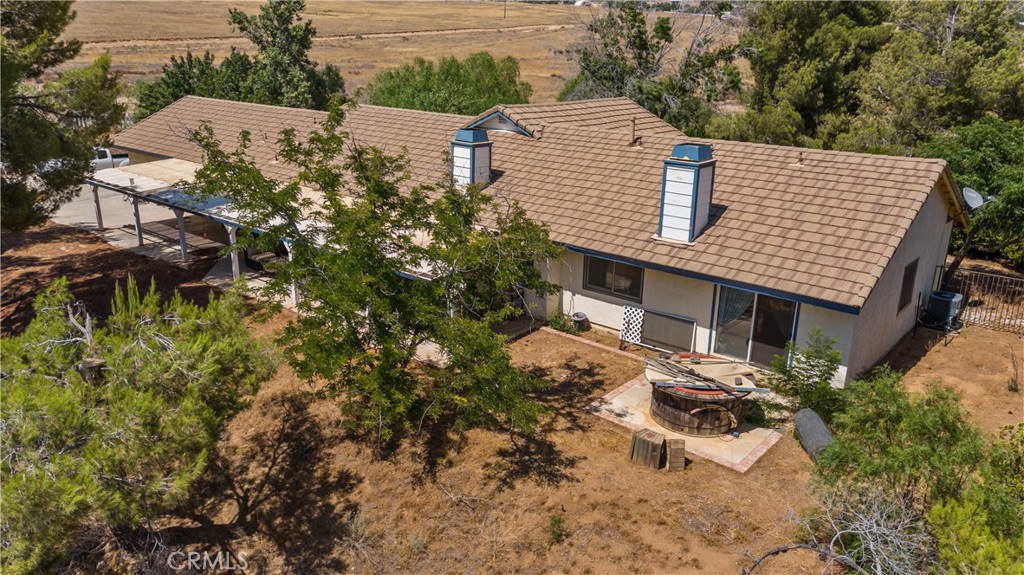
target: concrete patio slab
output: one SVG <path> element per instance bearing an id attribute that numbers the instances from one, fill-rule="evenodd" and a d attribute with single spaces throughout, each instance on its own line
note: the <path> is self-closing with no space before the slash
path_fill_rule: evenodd
<path id="1" fill-rule="evenodd" d="M 712 437 L 698 437 L 685 435 L 663 428 L 651 418 L 649 409 L 651 398 L 651 386 L 643 374 L 612 391 L 588 406 L 587 411 L 631 432 L 648 428 L 663 434 L 668 438 L 685 439 L 687 456 L 696 456 L 719 464 L 742 473 L 746 472 L 763 455 L 783 437 L 779 430 L 760 428 L 744 423 L 737 430 L 738 436 L 727 435 Z"/>

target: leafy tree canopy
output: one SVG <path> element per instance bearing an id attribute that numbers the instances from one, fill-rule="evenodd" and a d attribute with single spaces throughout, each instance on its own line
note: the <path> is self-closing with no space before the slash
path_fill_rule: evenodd
<path id="1" fill-rule="evenodd" d="M 0 468 L 4 508 L 2 569 L 6 573 L 36 573 L 60 560 L 79 529 L 88 522 L 103 521 L 115 529 L 136 526 L 180 501 L 206 464 L 206 450 L 217 440 L 225 420 L 237 412 L 273 368 L 268 348 L 255 342 L 242 320 L 243 300 L 232 292 L 200 308 L 177 297 L 161 303 L 154 287 L 142 295 L 132 280 L 115 294 L 111 315 L 101 328 L 71 296 L 65 279 L 58 280 L 35 301 L 36 316 L 22 335 L 1 340 L 3 393 L 0 397 L 3 458 Z"/>
<path id="2" fill-rule="evenodd" d="M 305 10 L 305 0 L 282 0 L 263 3 L 258 14 L 250 15 L 236 9 L 229 10 L 229 22 L 256 46 L 257 52 L 252 57 L 234 49 L 217 67 L 209 51 L 200 58 L 187 51 L 184 57 L 172 57 L 170 64 L 164 66 L 162 78 L 152 83 L 140 82 L 134 87 L 138 102 L 135 119 L 140 120 L 182 97 L 193 95 L 300 108 L 325 109 L 332 96 L 344 95 L 344 82 L 337 68 L 331 64 L 320 68 L 307 56 L 317 32 L 310 21 L 301 22 L 301 12 Z"/>
<path id="3" fill-rule="evenodd" d="M 835 131 L 857 111 L 859 104 L 855 94 L 860 78 L 864 74 L 873 54 L 888 41 L 891 31 L 884 23 L 891 9 L 887 3 L 814 1 L 808 2 L 774 1 L 756 4 L 751 12 L 747 31 L 740 36 L 739 52 L 749 58 L 755 82 L 750 94 L 751 111 L 731 120 L 735 127 L 720 125 L 715 134 L 729 138 L 785 144 L 828 144 L 835 136 Z M 778 131 L 784 129 L 792 132 L 783 136 Z"/>
<path id="4" fill-rule="evenodd" d="M 0 6 L 0 61 L 0 125 L 2 152 L 2 183 L 0 187 L 0 207 L 3 213 L 3 226 L 8 229 L 22 229 L 41 223 L 61 205 L 79 193 L 81 179 L 89 172 L 94 146 L 124 119 L 125 109 L 117 100 L 122 84 L 112 71 L 109 53 L 101 56 L 90 66 L 61 73 L 55 80 L 42 81 L 44 74 L 75 57 L 81 49 L 80 41 L 59 39 L 74 16 L 70 1 L 37 2 L 4 0 Z"/>
<path id="5" fill-rule="evenodd" d="M 714 47 L 715 33 L 723 27 L 721 16 L 730 6 L 727 2 L 702 2 L 694 13 L 686 15 L 688 25 L 677 30 L 673 18 L 658 15 L 651 23 L 636 1 L 626 1 L 611 7 L 603 16 L 592 19 L 586 26 L 587 32 L 582 41 L 563 52 L 578 68 L 577 74 L 568 80 L 557 98 L 562 101 L 614 97 L 628 97 L 666 121 L 692 135 L 703 135 L 706 125 L 714 113 L 711 103 L 739 90 L 740 77 L 737 68 L 731 64 L 734 50 L 732 46 Z M 673 70 L 666 70 L 669 50 L 677 34 L 685 31 L 691 35 L 691 40 Z"/>
<path id="6" fill-rule="evenodd" d="M 324 385 L 324 391 L 338 399 L 350 426 L 386 440 L 405 429 L 416 429 L 426 420 L 444 418 L 455 425 L 500 424 L 513 429 L 531 429 L 542 409 L 529 397 L 543 382 L 514 368 L 502 339 L 491 330 L 492 323 L 520 313 L 515 302 L 529 289 L 541 294 L 554 293 L 555 286 L 543 280 L 535 265 L 561 252 L 548 238 L 547 230 L 534 222 L 494 184 L 487 194 L 476 188 L 456 189 L 446 173 L 437 185 L 412 185 L 406 159 L 347 141 L 342 127 L 343 109 L 333 104 L 326 120 L 307 136 L 285 131 L 278 140 L 280 160 L 298 172 L 289 182 L 277 182 L 263 175 L 248 154 L 249 134 L 242 134 L 237 150 L 224 151 L 207 126 L 193 135 L 204 150 L 205 164 L 197 173 L 193 190 L 200 194 L 230 198 L 246 224 L 264 232 L 240 238 L 237 250 L 255 246 L 266 252 L 288 241 L 292 253 L 261 294 L 273 302 L 288 296 L 294 284 L 299 287 L 298 318 L 289 324 L 280 341 L 298 375 Z M 445 367 L 417 367 L 416 352 L 431 341 Z M 314 203 L 305 191 L 316 188 L 319 197 Z"/>
<path id="7" fill-rule="evenodd" d="M 966 126 L 960 126 L 917 147 L 915 156 L 944 158 L 949 164 L 959 186 L 976 188 L 984 197 L 994 196 L 995 200 L 972 213 L 972 238 L 975 243 L 997 249 L 1018 267 L 1024 266 L 1024 124 L 1018 121 L 1005 121 L 992 116 L 986 116 Z"/>
<path id="8" fill-rule="evenodd" d="M 1024 66 L 1020 63 L 1024 48 L 1024 32 L 1017 23 L 1021 18 L 1020 6 L 1008 1 L 978 2 L 930 2 L 901 2 L 894 14 L 895 27 L 892 38 L 873 58 L 869 69 L 860 80 L 856 93 L 861 105 L 858 116 L 851 121 L 848 132 L 836 139 L 836 148 L 908 155 L 917 144 L 944 130 L 971 123 L 990 113 L 1007 120 L 1024 118 Z"/>
<path id="9" fill-rule="evenodd" d="M 835 439 L 819 457 L 816 472 L 829 485 L 852 484 L 877 488 L 897 499 L 908 501 L 918 509 L 925 510 L 945 498 L 957 498 L 983 461 L 984 445 L 979 431 L 967 421 L 957 395 L 952 389 L 933 384 L 923 394 L 912 396 L 905 389 L 900 374 L 884 368 L 870 379 L 853 382 L 849 387 L 845 411 L 834 416 Z"/>
<path id="10" fill-rule="evenodd" d="M 396 69 L 379 73 L 367 87 L 368 102 L 374 105 L 467 115 L 476 115 L 498 104 L 514 104 L 527 103 L 533 87 L 520 79 L 519 65 L 515 58 L 509 56 L 496 61 L 489 52 L 479 52 L 471 55 L 461 62 L 455 58 L 441 58 L 436 66 L 433 62 L 417 57 L 412 64 L 406 64 Z"/>

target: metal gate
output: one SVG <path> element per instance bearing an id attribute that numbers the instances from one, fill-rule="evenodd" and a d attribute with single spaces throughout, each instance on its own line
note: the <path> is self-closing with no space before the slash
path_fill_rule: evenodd
<path id="1" fill-rule="evenodd" d="M 966 325 L 976 325 L 991 329 L 1024 335 L 1024 278 L 989 273 L 960 270 L 949 279 L 946 289 L 964 295 L 964 303 L 961 308 L 959 319 Z"/>

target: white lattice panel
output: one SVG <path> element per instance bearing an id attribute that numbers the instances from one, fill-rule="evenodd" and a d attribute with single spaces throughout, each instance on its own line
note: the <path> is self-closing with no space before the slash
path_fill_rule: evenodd
<path id="1" fill-rule="evenodd" d="M 623 315 L 622 328 L 620 334 L 620 339 L 627 342 L 637 344 L 641 343 L 644 313 L 643 309 L 627 305 L 623 307 Z"/>

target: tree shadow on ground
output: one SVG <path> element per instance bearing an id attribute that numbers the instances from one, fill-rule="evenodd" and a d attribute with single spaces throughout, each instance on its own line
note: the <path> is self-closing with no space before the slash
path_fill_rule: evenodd
<path id="1" fill-rule="evenodd" d="M 539 378 L 550 382 L 551 386 L 538 394 L 535 399 L 544 405 L 551 413 L 551 418 L 545 427 L 545 431 L 586 431 L 592 424 L 591 416 L 586 412 L 586 407 L 598 398 L 598 393 L 609 384 L 604 373 L 605 365 L 589 361 L 582 361 L 578 354 L 572 354 L 560 365 L 554 367 L 524 366 L 524 370 Z"/>
<path id="2" fill-rule="evenodd" d="M 201 281 L 214 263 L 214 259 L 194 259 L 188 268 L 113 247 L 92 234 L 64 226 L 49 224 L 29 231 L 3 234 L 4 252 L 1 263 L 7 277 L 2 294 L 2 336 L 13 335 L 22 332 L 34 316 L 33 304 L 36 297 L 58 277 L 67 277 L 72 295 L 84 303 L 90 314 L 101 322 L 110 314 L 112 295 L 116 284 L 125 285 L 129 275 L 133 276 L 140 287 L 148 290 L 151 282 L 155 282 L 158 291 L 167 299 L 177 290 L 185 300 L 205 304 L 213 288 Z M 11 251 L 24 246 L 29 253 Z M 64 251 L 72 245 L 75 251 Z"/>
<path id="3" fill-rule="evenodd" d="M 511 446 L 499 449 L 497 453 L 499 459 L 484 465 L 485 470 L 492 474 L 498 482 L 497 491 L 513 490 L 520 481 L 532 481 L 538 484 L 548 486 L 558 486 L 568 483 L 575 483 L 579 481 L 571 472 L 585 457 L 566 455 L 556 444 L 547 437 L 539 434 L 523 437 Z"/>
<path id="4" fill-rule="evenodd" d="M 497 450 L 498 460 L 484 466 L 498 480 L 498 490 L 514 489 L 519 481 L 532 481 L 542 485 L 553 486 L 578 482 L 572 471 L 585 457 L 567 455 L 551 438 L 554 433 L 575 433 L 589 430 L 593 424 L 592 416 L 585 410 L 608 384 L 604 365 L 590 361 L 585 361 L 577 354 L 573 354 L 556 366 L 525 365 L 522 369 L 541 379 L 550 382 L 551 386 L 536 395 L 535 399 L 544 405 L 549 412 L 548 419 L 540 425 L 535 434 L 523 437 L 510 446 Z"/>
<path id="5" fill-rule="evenodd" d="M 349 470 L 338 470 L 328 456 L 329 442 L 320 422 L 309 410 L 310 396 L 300 393 L 282 393 L 267 399 L 252 407 L 261 411 L 260 420 L 275 422 L 275 425 L 249 431 L 241 444 L 222 442 L 211 455 L 208 469 L 194 490 L 195 496 L 188 507 L 200 511 L 187 514 L 199 527 L 174 527 L 163 530 L 170 545 L 221 545 L 244 534 L 256 533 L 265 537 L 274 545 L 290 570 L 304 573 L 344 571 L 346 567 L 340 557 L 339 543 L 347 539 L 352 517 L 358 515 L 358 507 L 346 498 L 362 479 Z M 215 523 L 214 516 L 226 504 L 233 504 L 237 510 L 233 519 L 226 523 Z"/>

